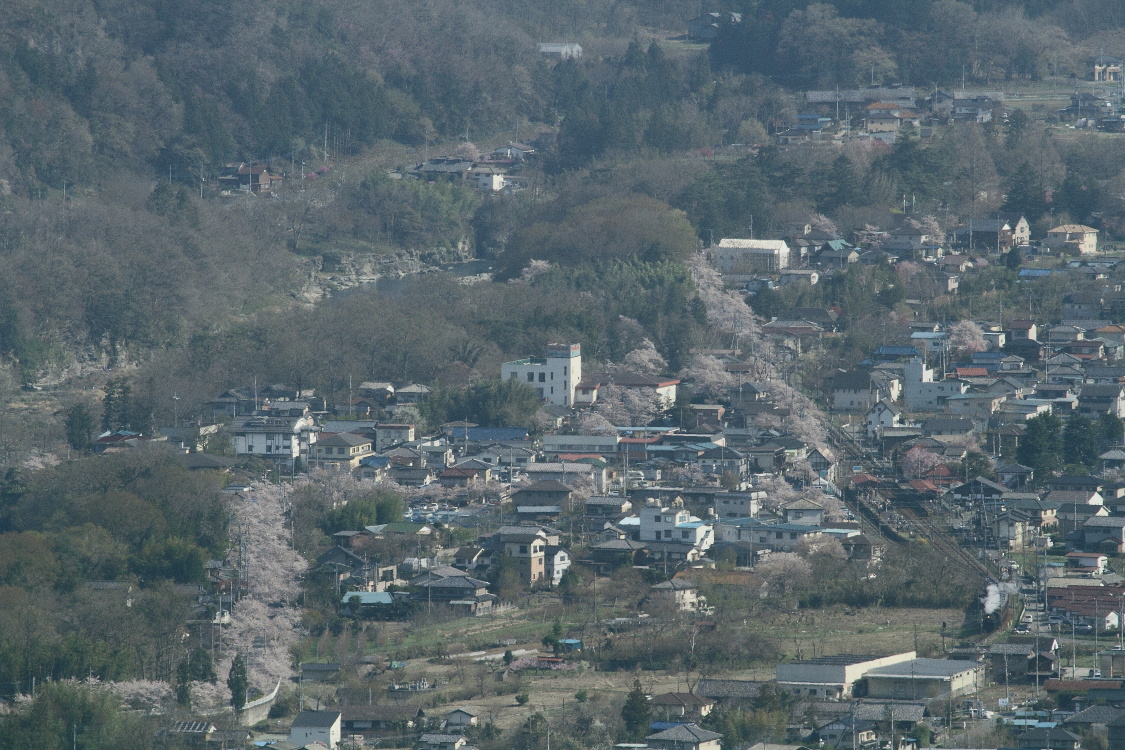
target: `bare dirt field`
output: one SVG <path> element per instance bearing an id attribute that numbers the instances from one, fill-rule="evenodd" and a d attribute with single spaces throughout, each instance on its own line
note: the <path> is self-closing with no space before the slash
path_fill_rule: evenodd
<path id="1" fill-rule="evenodd" d="M 317 645 L 321 658 L 346 662 L 362 649 L 369 660 L 406 659 L 405 669 L 377 670 L 359 682 L 361 693 L 370 689 L 374 702 L 402 701 L 432 707 L 431 714 L 462 706 L 502 728 L 516 727 L 537 711 L 552 717 L 577 702 L 576 693 L 583 689 L 598 713 L 613 715 L 637 678 L 648 693 L 689 689 L 701 676 L 700 671 L 598 671 L 576 655 L 569 660 L 574 668 L 560 671 L 533 669 L 505 671 L 502 659 L 505 650 L 512 650 L 520 666 L 521 652 L 548 654 L 541 641 L 558 619 L 565 637 L 582 639 L 587 649 L 598 647 L 608 634 L 603 619 L 595 626 L 587 611 L 566 610 L 552 601 L 548 600 L 489 618 L 467 618 L 426 625 L 414 623 L 371 623 L 365 633 L 322 637 Z M 942 625 L 946 625 L 944 646 L 954 645 L 950 635 L 959 629 L 963 614 L 956 610 L 897 609 L 832 607 L 814 611 L 757 613 L 746 622 L 750 630 L 775 642 L 777 661 L 843 653 L 883 654 L 918 649 L 920 653 L 936 655 L 943 646 Z M 702 676 L 757 680 L 772 679 L 775 667 L 772 662 L 756 667 L 728 671 L 720 664 L 704 665 Z M 387 688 L 393 682 L 405 684 L 425 679 L 439 688 L 411 693 L 391 693 Z M 529 699 L 520 707 L 514 696 L 523 692 Z"/>

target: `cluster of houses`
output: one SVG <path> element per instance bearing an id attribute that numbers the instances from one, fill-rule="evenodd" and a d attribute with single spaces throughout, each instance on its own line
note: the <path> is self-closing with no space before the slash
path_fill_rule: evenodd
<path id="1" fill-rule="evenodd" d="M 887 144 L 894 143 L 903 128 L 910 127 L 914 133 L 924 138 L 930 137 L 933 125 L 955 122 L 986 123 L 992 121 L 997 110 L 1003 106 L 1004 94 L 998 91 L 956 91 L 949 93 L 938 90 L 923 98 L 910 86 L 873 86 L 868 88 L 807 91 L 804 97 L 809 111 L 798 113 L 796 122 L 778 130 L 774 136 L 779 146 L 788 147 L 808 143 L 848 140 L 870 141 Z"/>
<path id="2" fill-rule="evenodd" d="M 544 131 L 531 143 L 510 142 L 478 158 L 455 156 L 432 157 L 408 169 L 402 169 L 393 174 L 400 178 L 409 177 L 431 182 L 443 181 L 466 186 L 480 191 L 494 193 L 510 193 L 528 188 L 528 179 L 523 173 L 527 165 L 541 152 L 553 148 L 556 134 Z M 577 57 L 582 49 L 576 45 L 564 45 L 578 48 Z"/>
<path id="3" fill-rule="evenodd" d="M 868 231 L 855 235 L 855 245 L 835 233 L 816 229 L 808 224 L 791 228 L 779 239 L 724 238 L 708 249 L 712 262 L 730 284 L 745 286 L 751 280 L 760 285 L 769 279 L 776 285 L 799 283 L 815 285 L 825 273 L 843 271 L 856 262 L 873 265 L 907 260 L 927 262 L 954 279 L 975 268 L 987 267 L 990 263 L 984 256 L 1019 248 L 1024 255 L 1036 252 L 1066 256 L 1092 256 L 1098 253 L 1098 230 L 1084 225 L 1066 224 L 1051 228 L 1043 239 L 1032 247 L 1028 220 L 1020 214 L 1002 214 L 976 219 L 956 229 L 945 237 L 932 235 L 924 229 L 907 225 L 888 232 Z M 946 281 L 947 292 L 956 291 L 957 285 Z M 1075 273 L 1095 275 L 1094 271 Z"/>
<path id="4" fill-rule="evenodd" d="M 931 137 L 933 126 L 954 123 L 989 123 L 1001 116 L 1005 100 L 1004 92 L 996 90 L 935 90 L 924 97 L 911 86 L 892 85 L 850 89 L 811 90 L 804 93 L 805 111 L 797 114 L 796 121 L 777 129 L 774 135 L 777 144 L 783 147 L 830 141 L 853 140 L 894 143 L 902 129 L 907 127 L 922 139 Z M 1111 55 L 1102 54 L 1088 61 L 1088 80 L 1110 86 L 1074 92 L 1069 106 L 1055 113 L 1080 128 L 1095 128 L 1109 132 L 1125 132 L 1125 109 L 1121 107 L 1120 84 L 1124 61 Z M 689 37 L 699 40 L 712 40 L 724 28 L 741 23 L 741 17 L 734 13 L 708 13 L 689 21 Z"/>

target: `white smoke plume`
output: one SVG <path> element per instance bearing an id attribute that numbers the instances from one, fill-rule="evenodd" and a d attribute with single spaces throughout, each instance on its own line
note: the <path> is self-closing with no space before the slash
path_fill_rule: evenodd
<path id="1" fill-rule="evenodd" d="M 981 599 L 985 615 L 989 615 L 997 611 L 1001 606 L 1006 595 L 1016 592 L 1015 584 L 1009 583 L 994 584 L 987 585 L 986 594 Z"/>

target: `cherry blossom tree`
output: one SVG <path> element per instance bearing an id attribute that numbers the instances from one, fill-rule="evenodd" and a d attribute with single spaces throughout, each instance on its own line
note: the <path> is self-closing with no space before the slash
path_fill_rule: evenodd
<path id="1" fill-rule="evenodd" d="M 905 453 L 900 464 L 905 477 L 912 479 L 921 477 L 930 470 L 944 463 L 944 459 L 939 455 L 921 446 L 916 446 Z"/>
<path id="2" fill-rule="evenodd" d="M 696 253 L 690 261 L 689 265 L 700 299 L 704 305 L 709 323 L 719 330 L 737 336 L 760 336 L 760 320 L 748 306 L 742 296 L 732 290 L 725 289 L 720 275 L 709 263 L 704 253 Z"/>
<path id="3" fill-rule="evenodd" d="M 927 236 L 931 241 L 940 240 L 943 236 L 943 232 L 939 223 L 936 218 L 930 215 L 926 215 L 918 218 L 909 218 L 905 223 L 906 226 Z"/>
<path id="4" fill-rule="evenodd" d="M 716 356 L 700 353 L 693 353 L 688 365 L 681 371 L 680 376 L 684 381 L 691 381 L 692 392 L 712 397 L 723 396 L 732 388 L 737 385 L 737 378 L 727 370 L 724 364 Z"/>
<path id="5" fill-rule="evenodd" d="M 831 537 L 822 537 L 802 540 L 797 547 L 799 553 L 809 557 L 819 557 L 840 560 L 847 560 L 847 555 L 840 541 Z"/>
<path id="6" fill-rule="evenodd" d="M 452 156 L 473 161 L 479 161 L 481 157 L 481 150 L 471 142 L 466 140 L 454 148 L 452 152 Z"/>
<path id="7" fill-rule="evenodd" d="M 528 264 L 522 271 L 518 279 L 512 279 L 510 283 L 529 283 L 537 276 L 550 270 L 553 266 L 549 261 L 536 259 L 531 259 Z"/>
<path id="8" fill-rule="evenodd" d="M 984 351 L 988 349 L 988 343 L 980 326 L 970 320 L 962 320 L 951 326 L 949 334 L 949 347 L 959 353 L 964 354 Z"/>
<path id="9" fill-rule="evenodd" d="M 574 427 L 577 434 L 582 435 L 600 435 L 607 436 L 617 434 L 616 427 L 603 415 L 595 411 L 589 410 L 580 413 L 575 420 Z"/>
<path id="10" fill-rule="evenodd" d="M 821 214 L 816 214 L 810 221 L 810 226 L 815 230 L 831 234 L 837 234 L 838 230 L 836 224 L 829 218 Z"/>
<path id="11" fill-rule="evenodd" d="M 598 391 L 598 411 L 614 424 L 621 426 L 646 426 L 665 409 L 661 399 L 657 394 L 644 390 L 613 385 L 606 385 Z"/>
<path id="12" fill-rule="evenodd" d="M 651 376 L 661 374 L 667 370 L 667 363 L 663 356 L 657 351 L 652 341 L 646 337 L 637 349 L 630 352 L 623 358 L 623 362 L 626 367 L 639 373 Z"/>
<path id="13" fill-rule="evenodd" d="M 793 552 L 773 552 L 767 556 L 755 566 L 755 572 L 767 580 L 772 582 L 778 579 L 792 580 L 811 574 L 812 569 L 810 563 L 798 554 Z"/>

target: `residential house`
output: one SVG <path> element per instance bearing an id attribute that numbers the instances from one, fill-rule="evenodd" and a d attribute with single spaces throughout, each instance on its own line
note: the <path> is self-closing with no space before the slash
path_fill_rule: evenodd
<path id="1" fill-rule="evenodd" d="M 961 227 L 954 231 L 954 241 L 956 245 L 980 252 L 999 253 L 1008 251 L 1015 243 L 1013 227 L 1004 219 L 986 219 L 976 219 L 970 226 Z"/>
<path id="2" fill-rule="evenodd" d="M 314 420 L 307 416 L 292 417 L 286 416 L 254 416 L 236 421 L 228 429 L 233 439 L 234 448 L 236 455 L 251 455 L 291 464 L 298 459 L 307 459 L 311 449 L 316 443 L 319 430 Z"/>
<path id="3" fill-rule="evenodd" d="M 1031 467 L 1027 467 L 1017 463 L 1000 461 L 996 466 L 994 470 L 1000 483 L 1009 488 L 1015 489 L 1027 485 L 1034 477 L 1034 471 Z"/>
<path id="4" fill-rule="evenodd" d="M 721 239 L 713 252 L 717 268 L 724 274 L 747 274 L 762 271 L 778 272 L 790 266 L 790 248 L 783 240 L 766 240 L 732 239 Z"/>
<path id="5" fill-rule="evenodd" d="M 455 466 L 444 470 L 437 477 L 440 484 L 447 488 L 467 488 L 488 481 L 489 473 L 488 469 Z"/>
<path id="6" fill-rule="evenodd" d="M 436 732 L 428 732 L 422 734 L 419 738 L 419 750 L 468 750 L 468 739 L 462 734 L 458 733 Z"/>
<path id="7" fill-rule="evenodd" d="M 703 729 L 693 722 L 673 727 L 646 737 L 646 741 L 649 747 L 661 750 L 720 750 L 722 734 Z"/>
<path id="8" fill-rule="evenodd" d="M 273 187 L 283 178 L 278 175 L 271 175 L 268 166 L 263 163 L 242 164 L 236 165 L 228 165 L 218 179 L 220 186 L 226 190 L 235 190 L 257 194 L 269 193 Z"/>
<path id="9" fill-rule="evenodd" d="M 397 389 L 395 395 L 395 402 L 402 405 L 410 405 L 419 403 L 427 398 L 430 394 L 431 390 L 428 386 L 420 384 L 409 384 Z"/>
<path id="10" fill-rule="evenodd" d="M 337 433 L 318 440 L 313 449 L 313 458 L 319 467 L 332 467 L 342 469 L 353 469 L 358 467 L 361 460 L 372 454 L 372 445 L 371 440 L 351 433 Z"/>
<path id="11" fill-rule="evenodd" d="M 531 482 L 535 482 L 552 479 L 565 483 L 586 479 L 592 480 L 599 491 L 604 490 L 606 479 L 606 472 L 604 467 L 582 462 L 539 462 L 531 461 L 524 465 L 524 472 Z"/>
<path id="12" fill-rule="evenodd" d="M 583 53 L 583 49 L 580 44 L 574 43 L 540 43 L 536 46 L 539 53 L 544 56 L 561 60 L 582 58 Z"/>
<path id="13" fill-rule="evenodd" d="M 837 411 L 866 411 L 872 408 L 882 397 L 880 390 L 873 382 L 871 372 L 867 370 L 854 370 L 846 372 L 839 372 L 833 377 L 831 385 L 833 396 L 833 409 Z"/>
<path id="14" fill-rule="evenodd" d="M 820 725 L 814 732 L 818 742 L 827 745 L 840 748 L 862 748 L 866 750 L 876 747 L 876 726 L 873 721 L 856 719 L 853 715 L 845 715 Z"/>
<path id="15" fill-rule="evenodd" d="M 676 401 L 679 378 L 654 377 L 631 372 L 617 372 L 613 373 L 597 373 L 586 375 L 576 387 L 575 404 L 592 404 L 597 402 L 599 391 L 603 386 L 613 386 L 640 394 L 650 399 L 662 409 L 671 407 Z"/>
<path id="16" fill-rule="evenodd" d="M 1034 321 L 1028 320 L 1013 320 L 1010 324 L 1008 332 L 1009 339 L 1013 341 L 1022 340 L 1038 340 L 1038 328 Z"/>
<path id="17" fill-rule="evenodd" d="M 342 729 L 350 734 L 374 730 L 409 729 L 425 718 L 425 712 L 421 706 L 405 704 L 364 705 L 344 705 L 339 707 L 342 715 Z"/>
<path id="18" fill-rule="evenodd" d="M 1003 549 L 1014 550 L 1021 550 L 1030 545 L 1036 536 L 1035 527 L 1031 517 L 1028 513 L 1020 510 L 1010 510 L 995 514 L 991 519 L 992 532 L 998 546 Z"/>
<path id="19" fill-rule="evenodd" d="M 1125 384 L 1102 385 L 1088 384 L 1082 386 L 1079 395 L 1076 411 L 1087 415 L 1095 419 L 1104 414 L 1108 414 L 1121 418 L 1125 417 Z"/>
<path id="20" fill-rule="evenodd" d="M 1040 727 L 1020 734 L 1017 738 L 1018 748 L 1022 750 L 1079 750 L 1081 740 L 1079 736 L 1060 727 L 1055 726 L 1046 728 Z"/>
<path id="21" fill-rule="evenodd" d="M 288 741 L 297 747 L 301 747 L 314 742 L 322 743 L 330 750 L 335 750 L 341 740 L 341 722 L 342 716 L 339 711 L 321 711 L 303 710 L 298 713 L 291 726 Z"/>
<path id="22" fill-rule="evenodd" d="M 711 712 L 716 704 L 715 700 L 692 693 L 670 692 L 652 696 L 647 704 L 652 708 L 654 716 L 659 720 L 673 722 L 701 720 Z"/>
<path id="23" fill-rule="evenodd" d="M 1066 558 L 1067 566 L 1079 572 L 1098 574 L 1105 572 L 1108 561 L 1108 556 L 1103 552 L 1076 552 L 1067 553 Z"/>
<path id="24" fill-rule="evenodd" d="M 692 582 L 686 579 L 675 578 L 650 586 L 650 598 L 663 602 L 681 611 L 696 611 L 700 606 L 702 599 L 698 593 L 698 587 Z"/>
<path id="25" fill-rule="evenodd" d="M 1019 246 L 1026 245 L 1030 240 L 1030 226 L 1026 217 L 1019 213 L 1002 213 L 999 214 L 1000 218 L 1006 222 L 1010 228 L 1011 232 L 1011 238 L 1013 246 Z"/>
<path id="26" fill-rule="evenodd" d="M 859 260 L 859 253 L 855 248 L 845 241 L 841 240 L 835 240 L 824 243 L 815 258 L 815 262 L 819 267 L 843 269 Z"/>
<path id="27" fill-rule="evenodd" d="M 551 514 L 556 515 L 569 510 L 574 497 L 572 489 L 564 483 L 557 480 L 552 479 L 535 482 L 524 486 L 512 494 L 512 501 L 517 513 L 528 514 L 536 514 L 535 509 L 541 509 L 538 514 Z"/>
<path id="28" fill-rule="evenodd" d="M 381 452 L 399 444 L 415 441 L 415 426 L 411 424 L 397 423 L 377 423 L 374 427 L 374 448 L 375 452 Z"/>
<path id="29" fill-rule="evenodd" d="M 940 439 L 961 437 L 972 434 L 976 429 L 974 421 L 970 418 L 962 416 L 947 416 L 945 417 L 936 417 L 925 420 L 922 424 L 922 433 L 927 437 Z"/>
<path id="30" fill-rule="evenodd" d="M 701 452 L 696 459 L 696 463 L 700 470 L 709 475 L 719 477 L 730 474 L 740 479 L 746 478 L 749 473 L 749 461 L 747 455 L 733 448 L 721 447 L 707 449 Z"/>
<path id="31" fill-rule="evenodd" d="M 950 492 L 954 501 L 966 505 L 973 505 L 983 502 L 997 502 L 1006 494 L 1008 488 L 979 476 L 954 488 Z"/>
<path id="32" fill-rule="evenodd" d="M 1087 519 L 1083 525 L 1083 543 L 1086 551 L 1100 551 L 1116 553 L 1125 552 L 1125 517 L 1119 516 L 1095 516 Z"/>
<path id="33" fill-rule="evenodd" d="M 478 545 L 468 545 L 460 548 L 454 553 L 453 566 L 469 573 L 484 573 L 492 567 L 493 561 L 492 555 L 485 547 Z"/>
<path id="34" fill-rule="evenodd" d="M 464 614 L 480 615 L 489 613 L 497 599 L 495 595 L 488 593 L 488 582 L 476 579 L 457 571 L 460 575 L 441 576 L 437 575 L 428 576 L 426 580 L 417 580 L 411 583 L 421 591 L 414 595 L 416 600 L 424 602 L 441 603 L 452 608 L 462 610 Z"/>
<path id="35" fill-rule="evenodd" d="M 646 506 L 640 510 L 639 540 L 643 542 L 663 542 L 691 547 L 701 552 L 706 551 L 714 542 L 714 531 L 710 523 L 703 522 L 683 509 L 657 506 Z"/>
<path id="36" fill-rule="evenodd" d="M 475 726 L 479 724 L 478 716 L 470 711 L 462 708 L 458 708 L 447 713 L 444 718 L 444 728 L 448 730 L 462 730 L 467 727 Z"/>
<path id="37" fill-rule="evenodd" d="M 925 356 L 939 355 L 946 351 L 949 334 L 944 331 L 916 331 L 911 334 L 911 343 Z"/>
<path id="38" fill-rule="evenodd" d="M 980 124 L 991 122 L 993 118 L 993 110 L 999 103 L 988 96 L 974 96 L 966 98 L 958 98 L 953 101 L 952 120 L 959 122 L 974 122 Z"/>
<path id="39" fill-rule="evenodd" d="M 1055 227 L 1049 230 L 1043 245 L 1053 251 L 1076 255 L 1091 255 L 1097 253 L 1097 238 L 1098 230 L 1088 226 L 1077 224 L 1067 224 Z"/>
<path id="40" fill-rule="evenodd" d="M 1110 55 L 1102 53 L 1091 59 L 1088 64 L 1089 80 L 1104 83 L 1116 83 L 1123 81 L 1123 70 L 1125 70 L 1125 61 Z"/>
<path id="41" fill-rule="evenodd" d="M 825 517 L 823 506 L 810 500 L 803 498 L 783 506 L 784 519 L 785 523 L 815 526 L 820 526 L 824 523 Z"/>

